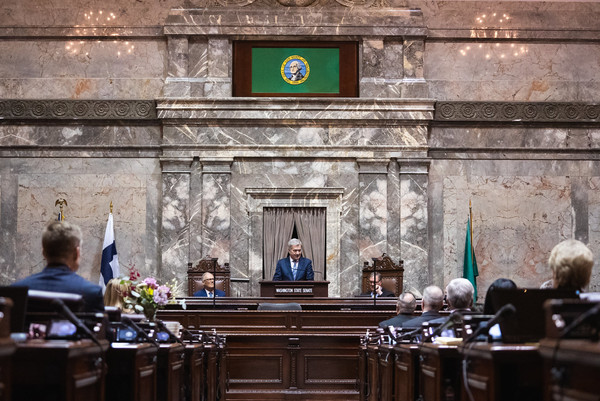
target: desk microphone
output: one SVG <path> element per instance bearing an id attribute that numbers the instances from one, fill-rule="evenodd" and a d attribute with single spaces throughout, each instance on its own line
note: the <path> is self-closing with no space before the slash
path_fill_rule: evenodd
<path id="1" fill-rule="evenodd" d="M 478 336 L 482 334 L 487 334 L 492 327 L 506 318 L 515 314 L 517 309 L 511 304 L 506 304 L 498 310 L 494 317 L 487 321 L 484 325 L 480 325 L 470 337 L 465 342 L 470 342 L 474 340 Z"/>
<path id="2" fill-rule="evenodd" d="M 433 338 L 439 336 L 442 332 L 456 323 L 462 321 L 463 317 L 463 315 L 458 311 L 453 311 L 448 317 L 446 321 L 434 330 L 428 338 L 433 342 Z"/>
<path id="3" fill-rule="evenodd" d="M 91 331 L 65 304 L 61 299 L 57 298 L 53 298 L 50 303 L 53 308 L 61 315 L 74 325 L 90 339 L 95 343 L 102 348 L 101 344 L 96 337 Z"/>
<path id="4" fill-rule="evenodd" d="M 156 346 L 158 348 L 160 348 L 160 345 L 153 339 L 141 328 L 128 317 L 123 315 L 122 317 L 122 321 L 127 325 L 131 327 L 138 335 L 140 335 L 149 342 Z"/>
<path id="5" fill-rule="evenodd" d="M 173 334 L 166 326 L 161 320 L 156 320 L 155 322 L 160 328 L 162 330 L 166 331 L 168 334 L 170 339 L 173 340 L 174 340 L 182 345 L 184 345 L 183 341 Z"/>

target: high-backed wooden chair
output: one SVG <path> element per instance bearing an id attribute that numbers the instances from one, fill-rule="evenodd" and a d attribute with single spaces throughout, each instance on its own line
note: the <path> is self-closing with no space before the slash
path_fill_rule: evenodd
<path id="1" fill-rule="evenodd" d="M 391 258 L 384 253 L 380 258 L 372 258 L 373 264 L 371 265 L 365 261 L 362 273 L 362 281 L 361 288 L 363 293 L 370 291 L 369 276 L 374 272 L 381 274 L 383 288 L 393 292 L 397 297 L 403 292 L 403 283 L 404 263 L 401 259 L 398 264 L 394 264 Z"/>
<path id="2" fill-rule="evenodd" d="M 188 296 L 193 296 L 194 293 L 204 288 L 202 280 L 202 275 L 206 272 L 212 273 L 215 277 L 215 288 L 225 292 L 226 296 L 230 296 L 230 270 L 229 263 L 226 263 L 220 266 L 217 258 L 203 258 L 194 267 L 191 261 L 188 265 L 187 278 L 188 276 Z"/>

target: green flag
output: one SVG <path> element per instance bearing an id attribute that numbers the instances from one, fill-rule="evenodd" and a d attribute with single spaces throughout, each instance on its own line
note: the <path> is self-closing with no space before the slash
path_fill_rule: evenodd
<path id="1" fill-rule="evenodd" d="M 340 90 L 340 57 L 338 48 L 286 48 L 254 47 L 252 51 L 252 58 L 251 85 L 253 93 L 306 93 L 337 94 Z"/>
<path id="2" fill-rule="evenodd" d="M 469 280 L 472 284 L 474 288 L 474 302 L 477 298 L 477 291 L 476 278 L 478 275 L 478 271 L 477 264 L 472 241 L 471 218 L 469 218 L 467 225 L 467 231 L 466 236 L 464 256 L 463 271 L 463 277 Z"/>

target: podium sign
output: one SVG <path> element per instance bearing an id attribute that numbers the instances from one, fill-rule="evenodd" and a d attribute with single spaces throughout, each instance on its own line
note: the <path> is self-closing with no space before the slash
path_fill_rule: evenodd
<path id="1" fill-rule="evenodd" d="M 260 284 L 261 288 L 260 295 L 262 297 L 328 297 L 328 287 L 329 281 L 261 281 Z"/>

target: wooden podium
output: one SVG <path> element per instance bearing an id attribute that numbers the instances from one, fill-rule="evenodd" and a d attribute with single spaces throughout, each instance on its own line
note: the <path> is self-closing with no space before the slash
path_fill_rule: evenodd
<path id="1" fill-rule="evenodd" d="M 260 281 L 260 297 L 267 297 L 328 297 L 328 287 L 329 281 Z"/>

